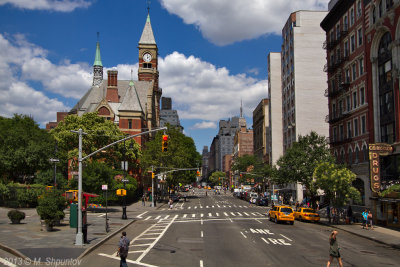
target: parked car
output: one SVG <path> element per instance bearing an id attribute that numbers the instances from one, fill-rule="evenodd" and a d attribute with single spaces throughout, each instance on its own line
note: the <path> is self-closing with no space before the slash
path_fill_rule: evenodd
<path id="1" fill-rule="evenodd" d="M 257 197 L 256 205 L 261 206 L 268 206 L 268 199 L 264 197 L 259 197 L 258 199 Z"/>
<path id="2" fill-rule="evenodd" d="M 277 223 L 282 221 L 289 222 L 292 226 L 294 223 L 294 213 L 292 208 L 288 206 L 276 206 L 269 210 L 269 219 L 270 221 L 274 220 L 276 224 Z"/>
<path id="3" fill-rule="evenodd" d="M 321 219 L 320 218 L 319 214 L 314 211 L 314 210 L 310 208 L 298 207 L 294 214 L 295 219 L 302 221 L 310 221 L 317 222 Z"/>

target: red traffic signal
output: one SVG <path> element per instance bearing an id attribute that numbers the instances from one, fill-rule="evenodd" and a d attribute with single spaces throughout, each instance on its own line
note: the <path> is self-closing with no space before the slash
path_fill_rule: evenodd
<path id="1" fill-rule="evenodd" d="M 162 135 L 162 152 L 167 152 L 168 150 L 168 137 L 169 139 L 168 135 Z"/>

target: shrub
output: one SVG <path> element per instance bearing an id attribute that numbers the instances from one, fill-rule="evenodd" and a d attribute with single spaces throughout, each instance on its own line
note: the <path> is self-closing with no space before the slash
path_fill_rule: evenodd
<path id="1" fill-rule="evenodd" d="M 66 207 L 66 203 L 65 198 L 61 195 L 61 191 L 53 190 L 48 192 L 40 196 L 38 203 L 37 210 L 38 215 L 40 216 L 41 220 L 45 220 L 46 224 L 53 225 L 57 222 L 65 217 L 65 215 L 63 211 Z"/>
<path id="2" fill-rule="evenodd" d="M 14 209 L 12 210 L 10 210 L 7 215 L 12 222 L 17 222 L 15 221 L 19 222 L 21 220 L 25 219 L 25 213 L 21 211 Z"/>

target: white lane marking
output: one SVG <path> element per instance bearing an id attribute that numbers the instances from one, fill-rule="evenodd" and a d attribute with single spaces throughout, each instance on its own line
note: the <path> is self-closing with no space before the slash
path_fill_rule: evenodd
<path id="1" fill-rule="evenodd" d="M 204 214 L 202 213 L 201 212 L 200 217 L 204 217 Z"/>
<path id="2" fill-rule="evenodd" d="M 248 213 L 244 212 L 243 212 L 246 216 L 250 216 Z"/>
<path id="3" fill-rule="evenodd" d="M 187 216 L 187 214 L 185 214 L 184 213 L 183 218 L 186 218 Z"/>
<path id="4" fill-rule="evenodd" d="M 130 245 L 133 246 L 148 246 L 152 244 L 150 243 L 146 243 L 148 244 L 142 244 Z"/>
<path id="5" fill-rule="evenodd" d="M 269 244 L 269 243 L 266 239 L 262 238 L 261 238 L 265 243 Z"/>
<path id="6" fill-rule="evenodd" d="M 262 222 L 260 220 L 256 219 L 254 220 L 258 222 L 261 224 Z"/>
<path id="7" fill-rule="evenodd" d="M 209 208 L 209 206 L 206 206 L 206 208 Z"/>
<path id="8" fill-rule="evenodd" d="M 216 206 L 212 205 L 212 209 L 213 208 Z"/>
<path id="9" fill-rule="evenodd" d="M 219 217 L 219 213 L 216 213 L 216 216 Z"/>
<path id="10" fill-rule="evenodd" d="M 158 216 L 154 219 L 157 220 L 162 216 Z"/>
<path id="11" fill-rule="evenodd" d="M 280 234 L 280 235 L 289 241 L 294 241 L 284 235 L 282 234 Z"/>
<path id="12" fill-rule="evenodd" d="M 201 217 L 201 225 L 203 225 L 203 219 Z"/>
<path id="13" fill-rule="evenodd" d="M 202 208 L 204 207 L 200 205 L 200 208 Z"/>
<path id="14" fill-rule="evenodd" d="M 200 267 L 203 267 L 203 260 L 200 260 Z"/>
<path id="15" fill-rule="evenodd" d="M 250 213 L 254 216 L 258 216 L 258 214 L 254 212 Z"/>
<path id="16" fill-rule="evenodd" d="M 204 234 L 202 230 L 201 233 L 201 237 L 204 237 Z"/>
<path id="17" fill-rule="evenodd" d="M 130 251 L 127 253 L 141 253 L 146 251 L 144 250 L 140 250 L 136 251 Z"/>
<path id="18" fill-rule="evenodd" d="M 233 221 L 230 217 L 229 219 L 233 224 Z"/>
<path id="19" fill-rule="evenodd" d="M 231 208 L 231 205 L 228 205 L 228 208 Z"/>
<path id="20" fill-rule="evenodd" d="M 7 266 L 12 267 L 16 267 L 18 266 L 2 258 L 0 258 L 0 263 L 1 263 Z"/>
<path id="21" fill-rule="evenodd" d="M 210 213 L 207 214 L 209 215 L 207 216 L 212 217 L 212 214 Z"/>
<path id="22" fill-rule="evenodd" d="M 149 211 L 146 211 L 141 214 L 136 217 L 138 218 L 143 218 L 141 217 Z"/>
<path id="23" fill-rule="evenodd" d="M 239 212 L 236 213 L 240 216 L 244 216 Z"/>
<path id="24" fill-rule="evenodd" d="M 192 214 L 193 219 L 196 215 L 197 214 Z"/>
<path id="25" fill-rule="evenodd" d="M 101 214 L 97 217 L 101 217 L 105 216 L 105 212 L 104 214 Z M 28 215 L 27 217 L 29 217 Z"/>
<path id="26" fill-rule="evenodd" d="M 195 206 L 194 209 L 197 209 L 197 206 Z"/>
<path id="27" fill-rule="evenodd" d="M 240 232 L 244 238 L 247 238 L 247 236 L 246 236 L 241 232 Z"/>
<path id="28" fill-rule="evenodd" d="M 221 205 L 217 204 L 218 207 L 221 207 L 219 206 Z"/>
<path id="29" fill-rule="evenodd" d="M 191 207 L 188 207 L 188 209 L 191 209 Z"/>
<path id="30" fill-rule="evenodd" d="M 149 216 L 145 219 L 143 220 L 148 220 L 153 216 Z"/>
<path id="31" fill-rule="evenodd" d="M 166 215 L 163 219 L 165 220 L 169 218 L 170 216 L 171 215 Z"/>
<path id="32" fill-rule="evenodd" d="M 241 207 L 243 206 L 239 205 L 240 208 L 243 208 Z"/>
<path id="33" fill-rule="evenodd" d="M 225 211 L 224 214 L 225 216 L 229 216 Z"/>
<path id="34" fill-rule="evenodd" d="M 229 212 L 234 216 L 236 216 L 233 212 Z"/>
<path id="35" fill-rule="evenodd" d="M 227 206 L 223 205 L 223 209 L 224 208 Z"/>
<path id="36" fill-rule="evenodd" d="M 233 207 L 238 207 L 235 205 L 233 205 Z"/>

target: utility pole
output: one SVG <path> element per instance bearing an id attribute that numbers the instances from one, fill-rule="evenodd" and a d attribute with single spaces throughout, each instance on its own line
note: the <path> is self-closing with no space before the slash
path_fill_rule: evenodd
<path id="1" fill-rule="evenodd" d="M 151 176 L 152 180 L 152 207 L 154 207 L 154 168 L 152 165 L 152 178 Z"/>

